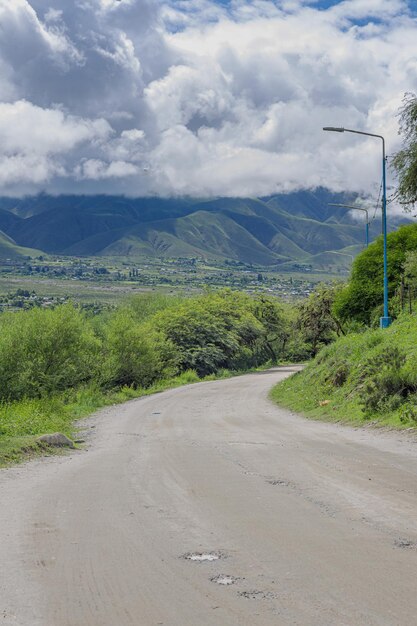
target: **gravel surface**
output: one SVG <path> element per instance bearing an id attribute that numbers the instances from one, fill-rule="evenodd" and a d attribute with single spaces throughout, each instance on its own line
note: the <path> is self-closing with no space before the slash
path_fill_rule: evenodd
<path id="1" fill-rule="evenodd" d="M 273 384 L 295 370 L 287 367 L 225 380 L 187 386 L 105 409 L 85 422 L 84 449 L 0 471 L 0 626 L 152 626 L 409 625 L 417 624 L 417 448 L 414 434 L 351 428 L 306 420 L 274 406 L 266 397 Z"/>

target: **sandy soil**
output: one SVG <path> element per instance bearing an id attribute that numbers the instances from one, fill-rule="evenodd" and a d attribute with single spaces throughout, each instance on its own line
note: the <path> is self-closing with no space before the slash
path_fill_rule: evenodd
<path id="1" fill-rule="evenodd" d="M 414 438 L 405 434 L 356 429 L 310 421 L 275 407 L 266 397 L 273 384 L 291 372 L 291 367 L 180 388 L 102 411 L 87 422 L 87 448 L 61 457 L 48 458 L 0 472 L 0 624 L 26 626 L 163 626 L 410 625 L 417 624 L 417 447 Z"/>

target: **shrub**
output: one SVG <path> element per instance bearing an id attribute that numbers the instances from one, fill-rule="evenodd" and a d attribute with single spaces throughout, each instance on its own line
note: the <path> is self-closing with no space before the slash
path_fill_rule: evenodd
<path id="1" fill-rule="evenodd" d="M 121 386 L 148 387 L 159 379 L 172 373 L 175 365 L 175 351 L 171 342 L 164 338 L 162 334 L 146 324 L 138 324 L 132 312 L 126 308 L 122 308 L 113 315 L 105 329 L 104 346 L 104 360 L 100 379 L 104 386 L 111 387 Z"/>
<path id="2" fill-rule="evenodd" d="M 333 385 L 337 387 L 343 386 L 347 379 L 349 374 L 349 367 L 347 362 L 341 362 L 338 366 L 333 372 L 330 380 Z"/>
<path id="3" fill-rule="evenodd" d="M 415 375 L 406 365 L 406 354 L 395 346 L 385 346 L 384 351 L 379 352 L 365 363 L 361 376 L 363 383 L 359 390 L 360 399 L 365 413 L 392 411 L 398 408 L 409 395 L 417 391 L 417 381 Z"/>
<path id="4" fill-rule="evenodd" d="M 67 304 L 52 310 L 35 309 L 16 313 L 8 313 L 1 316 L 0 321 L 0 398 L 4 400 L 14 400 L 26 397 L 37 397 L 69 388 L 91 380 L 97 370 L 97 359 L 100 344 L 82 313 L 71 305 Z"/>
<path id="5" fill-rule="evenodd" d="M 417 398 L 414 397 L 399 407 L 399 417 L 400 421 L 404 423 L 411 422 L 417 423 Z"/>

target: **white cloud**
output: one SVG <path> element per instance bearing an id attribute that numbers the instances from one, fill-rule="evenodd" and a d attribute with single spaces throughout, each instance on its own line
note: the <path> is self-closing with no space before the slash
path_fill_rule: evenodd
<path id="1" fill-rule="evenodd" d="M 401 0 L 344 0 L 325 10 L 306 0 L 234 0 L 227 5 L 205 0 L 55 0 L 53 6 L 45 0 L 0 0 L 0 157 L 3 161 L 0 192 L 17 192 L 27 184 L 57 191 L 67 188 L 70 180 L 74 189 L 106 192 L 213 195 L 259 195 L 320 185 L 371 193 L 379 186 L 381 165 L 379 141 L 321 132 L 324 125 L 343 125 L 386 135 L 389 154 L 399 148 L 396 114 L 405 91 L 417 91 L 416 19 L 411 10 L 412 3 Z"/>
<path id="2" fill-rule="evenodd" d="M 44 155 L 34 155 L 16 154 L 0 158 L 0 183 L 6 191 L 13 190 L 15 185 L 22 190 L 22 185 L 29 186 L 30 190 L 39 185 L 42 186 L 56 176 L 65 176 L 65 171 L 63 165 L 57 160 Z"/>
<path id="3" fill-rule="evenodd" d="M 344 19 L 354 19 L 359 20 L 374 17 L 382 19 L 386 19 L 399 14 L 407 12 L 407 3 L 403 0 L 345 0 L 331 7 L 329 13 Z"/>
<path id="4" fill-rule="evenodd" d="M 23 100 L 12 103 L 0 103 L 0 142 L 4 153 L 8 155 L 21 154 L 29 154 L 43 156 L 55 154 L 64 154 L 84 142 L 103 142 L 111 136 L 111 126 L 103 119 L 90 120 L 64 114 L 60 109 L 43 109 Z"/>
<path id="5" fill-rule="evenodd" d="M 186 190 L 188 180 L 191 193 L 204 192 L 245 195 L 325 185 L 333 188 L 372 192 L 379 182 L 381 174 L 381 147 L 377 140 L 362 140 L 348 134 L 331 136 L 321 131 L 323 125 L 341 125 L 385 134 L 391 151 L 398 147 L 396 114 L 405 90 L 417 90 L 415 44 L 416 20 L 406 15 L 406 3 L 368 0 L 351 0 L 340 3 L 326 11 L 300 5 L 291 7 L 291 14 L 284 15 L 274 3 L 258 3 L 258 13 L 254 3 L 236 2 L 232 13 L 211 24 L 194 20 L 192 25 L 166 36 L 181 64 L 170 70 L 170 74 L 147 88 L 154 112 L 162 127 L 181 124 L 195 134 L 192 142 L 184 131 L 180 141 L 171 139 L 181 134 L 178 126 L 173 134 L 164 132 L 155 153 L 157 160 L 162 160 L 161 172 L 169 172 L 169 184 Z M 214 89 L 217 101 L 222 103 L 221 124 L 199 113 L 198 104 L 211 85 Z M 190 124 L 190 113 L 195 108 L 202 125 L 196 130 Z M 360 26 L 348 20 L 376 17 L 373 29 L 368 22 Z"/>
<path id="6" fill-rule="evenodd" d="M 1 58 L 15 68 L 23 68 L 26 64 L 33 65 L 36 61 L 34 54 L 44 56 L 55 62 L 65 66 L 69 63 L 79 63 L 83 61 L 83 57 L 67 35 L 65 25 L 60 23 L 58 10 L 52 13 L 48 11 L 44 23 L 40 20 L 31 4 L 26 0 L 15 0 L 11 3 L 6 0 L 0 0 L 0 20 L 1 26 L 0 49 Z M 51 15 L 54 18 L 51 23 Z"/>
<path id="7" fill-rule="evenodd" d="M 113 161 L 109 164 L 97 159 L 90 159 L 81 163 L 76 170 L 76 174 L 79 178 L 83 179 L 102 180 L 110 178 L 124 178 L 138 174 L 139 169 L 132 164 L 124 161 Z"/>
<path id="8" fill-rule="evenodd" d="M 90 120 L 68 115 L 58 109 L 44 109 L 22 100 L 11 103 L 0 103 L 0 142 L 2 154 L 0 178 L 0 184 L 9 189 L 11 185 L 29 183 L 42 186 L 57 176 L 61 177 L 69 175 L 66 165 L 69 153 L 81 145 L 102 145 L 110 138 L 112 131 L 108 123 L 103 119 Z"/>

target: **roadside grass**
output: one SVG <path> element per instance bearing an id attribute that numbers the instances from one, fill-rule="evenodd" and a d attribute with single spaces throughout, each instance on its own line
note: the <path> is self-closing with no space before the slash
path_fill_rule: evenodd
<path id="1" fill-rule="evenodd" d="M 127 387 L 105 392 L 93 385 L 65 392 L 55 396 L 36 399 L 24 399 L 16 402 L 0 404 L 0 468 L 39 456 L 60 453 L 58 449 L 38 444 L 35 439 L 43 434 L 59 432 L 76 439 L 77 426 L 76 421 L 89 415 L 103 407 L 154 394 L 185 385 L 195 383 L 223 379 L 253 371 L 268 369 L 266 365 L 258 368 L 237 372 L 225 369 L 200 379 L 195 371 L 189 370 L 175 377 L 159 381 L 146 389 Z"/>
<path id="2" fill-rule="evenodd" d="M 0 468 L 35 456 L 52 452 L 52 450 L 36 443 L 36 438 L 41 435 L 47 433 L 61 432 L 70 437 L 73 433 L 72 422 L 107 404 L 105 396 L 93 388 L 85 388 L 71 393 L 62 394 L 55 396 L 36 399 L 26 399 L 10 403 L 1 403 L 0 408 Z"/>
<path id="3" fill-rule="evenodd" d="M 417 317 L 413 315 L 403 315 L 386 330 L 377 329 L 349 335 L 322 349 L 314 360 L 301 371 L 280 383 L 271 390 L 270 397 L 276 403 L 310 418 L 358 425 L 369 424 L 401 429 L 417 427 Z"/>

